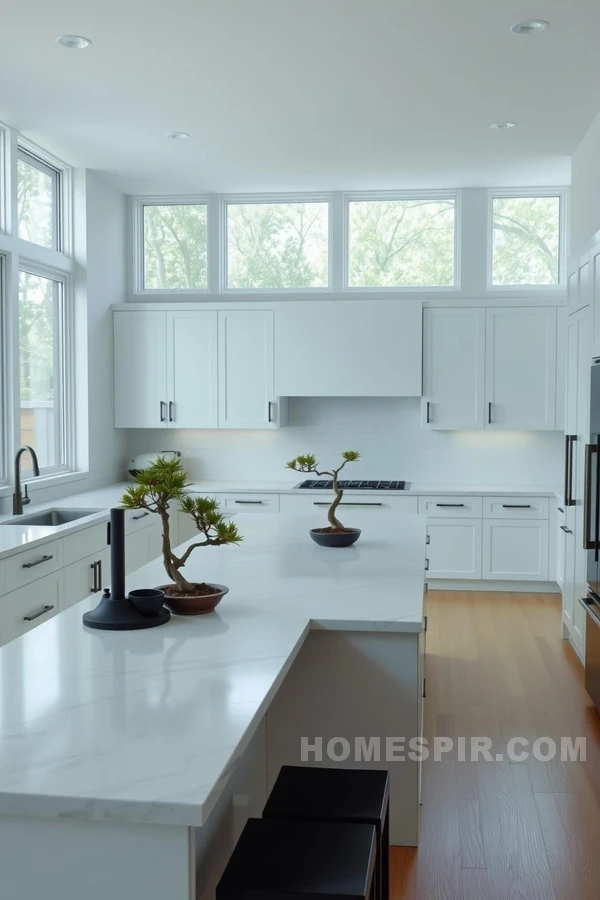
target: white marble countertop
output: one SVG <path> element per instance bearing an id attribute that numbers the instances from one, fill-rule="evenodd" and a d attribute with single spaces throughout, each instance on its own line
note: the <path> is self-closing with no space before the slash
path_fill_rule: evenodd
<path id="1" fill-rule="evenodd" d="M 95 490 L 71 495 L 58 500 L 29 506 L 24 513 L 25 517 L 50 508 L 87 508 L 100 510 L 96 515 L 72 522 L 59 527 L 29 526 L 25 529 L 10 515 L 0 516 L 0 559 L 19 551 L 33 547 L 107 520 L 110 508 L 118 504 L 129 482 L 122 482 Z M 404 491 L 373 492 L 357 490 L 345 490 L 346 495 L 368 495 L 375 493 L 379 496 L 455 495 L 490 496 L 550 496 L 562 501 L 562 492 L 556 486 L 506 485 L 470 485 L 441 483 L 409 483 L 409 489 Z M 193 483 L 189 490 L 203 494 L 226 493 L 264 493 L 306 495 L 309 491 L 299 491 L 294 486 L 301 482 L 297 479 L 292 482 L 227 481 L 201 480 Z"/>
<path id="2" fill-rule="evenodd" d="M 236 761 L 253 734 L 311 627 L 320 629 L 418 632 L 422 629 L 426 522 L 423 516 L 400 516 L 393 532 L 373 526 L 354 547 L 337 550 L 317 547 L 307 535 L 312 522 L 296 517 L 243 515 L 237 519 L 245 541 L 238 547 L 198 549 L 185 567 L 188 578 L 226 583 L 231 589 L 214 614 L 196 618 L 174 618 L 162 628 L 130 632 L 103 632 L 84 629 L 80 615 L 99 601 L 91 597 L 0 649 L 0 815 L 128 821 L 199 826 L 205 822 Z M 127 588 L 155 586 L 166 579 L 160 559 L 128 576 Z"/>

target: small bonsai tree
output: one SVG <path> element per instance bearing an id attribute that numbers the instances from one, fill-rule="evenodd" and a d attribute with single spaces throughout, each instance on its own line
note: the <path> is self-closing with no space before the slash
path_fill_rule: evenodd
<path id="1" fill-rule="evenodd" d="M 198 547 L 237 544 L 243 540 L 234 522 L 226 520 L 221 512 L 217 501 L 206 497 L 193 497 L 188 493 L 189 481 L 179 459 L 166 459 L 159 457 L 154 464 L 138 473 L 135 484 L 128 488 L 122 498 L 121 505 L 126 509 L 143 509 L 160 516 L 162 524 L 162 551 L 165 570 L 176 586 L 177 592 L 184 596 L 204 593 L 206 586 L 189 582 L 183 575 L 182 570 L 193 551 Z M 180 557 L 175 554 L 171 543 L 169 503 L 178 503 L 179 510 L 191 516 L 204 539 L 189 545 Z"/>
<path id="2" fill-rule="evenodd" d="M 301 455 L 287 463 L 287 467 L 301 473 L 312 473 L 318 476 L 327 475 L 331 476 L 333 483 L 332 485 L 335 496 L 333 501 L 328 511 L 328 519 L 331 530 L 344 532 L 345 528 L 336 516 L 336 512 L 343 496 L 343 489 L 340 488 L 338 478 L 339 474 L 348 462 L 357 461 L 360 457 L 360 452 L 352 450 L 347 450 L 342 453 L 343 463 L 336 469 L 320 471 L 318 462 L 313 454 Z"/>

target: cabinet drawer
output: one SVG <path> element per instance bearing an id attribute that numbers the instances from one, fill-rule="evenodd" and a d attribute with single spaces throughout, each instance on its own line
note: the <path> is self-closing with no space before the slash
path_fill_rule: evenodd
<path id="1" fill-rule="evenodd" d="M 483 501 L 483 518 L 501 518 L 520 519 L 524 518 L 543 519 L 549 519 L 549 498 L 515 496 L 511 497 L 486 497 Z"/>
<path id="2" fill-rule="evenodd" d="M 342 512 L 345 508 L 350 512 L 370 514 L 416 514 L 418 510 L 418 497 L 387 496 L 375 493 L 369 494 L 354 494 L 346 493 L 339 508 Z M 325 512 L 333 500 L 333 494 L 322 492 L 326 495 L 311 493 L 307 497 L 306 493 L 294 495 L 284 494 L 280 496 L 280 509 L 282 513 L 304 515 L 320 510 Z"/>
<path id="3" fill-rule="evenodd" d="M 62 567 L 62 544 L 60 540 L 49 542 L 7 558 L 6 562 L 5 587 L 7 593 L 37 580 Z"/>
<path id="4" fill-rule="evenodd" d="M 143 509 L 125 510 L 125 533 L 130 534 L 149 526 L 153 523 L 155 514 Z"/>
<path id="5" fill-rule="evenodd" d="M 94 553 L 99 552 L 108 546 L 108 523 L 106 522 L 82 530 L 70 535 L 66 535 L 63 539 L 63 565 L 67 566 Z"/>
<path id="6" fill-rule="evenodd" d="M 62 572 L 56 572 L 4 596 L 0 601 L 0 636 L 3 644 L 25 634 L 44 622 L 56 615 L 59 610 L 63 583 Z"/>
<path id="7" fill-rule="evenodd" d="M 421 496 L 419 499 L 419 513 L 424 514 L 431 517 L 440 518 L 446 517 L 457 518 L 465 516 L 471 518 L 481 518 L 482 514 L 482 497 L 450 496 Z"/>
<path id="8" fill-rule="evenodd" d="M 233 493 L 221 494 L 217 493 L 216 498 L 224 513 L 255 513 L 280 512 L 280 499 L 278 494 L 266 494 L 262 495 L 253 493 Z"/>

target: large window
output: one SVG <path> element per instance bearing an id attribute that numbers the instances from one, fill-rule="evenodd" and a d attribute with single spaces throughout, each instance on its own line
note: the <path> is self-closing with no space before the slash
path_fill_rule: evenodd
<path id="1" fill-rule="evenodd" d="M 226 206 L 227 252 L 227 288 L 234 289 L 266 290 L 281 289 L 326 289 L 328 285 L 329 206 L 326 202 L 236 203 L 230 201 Z"/>
<path id="2" fill-rule="evenodd" d="M 19 356 L 20 443 L 33 446 L 37 454 L 40 467 L 46 470 L 63 470 L 66 464 L 65 429 L 65 337 L 66 325 L 64 311 L 64 282 L 22 270 L 19 274 L 19 303 L 18 310 Z"/>
<path id="3" fill-rule="evenodd" d="M 58 171 L 25 151 L 20 150 L 17 159 L 17 193 L 18 237 L 43 247 L 59 249 L 60 198 L 59 184 L 60 178 Z"/>
<path id="4" fill-rule="evenodd" d="M 492 244 L 491 281 L 493 286 L 548 286 L 557 285 L 560 279 L 561 225 L 561 196 L 492 196 Z"/>
<path id="5" fill-rule="evenodd" d="M 144 288 L 148 290 L 204 290 L 207 286 L 207 208 L 205 204 L 187 203 L 151 204 L 143 206 Z"/>
<path id="6" fill-rule="evenodd" d="M 348 286 L 354 288 L 452 287 L 455 282 L 455 199 L 398 199 L 350 200 L 348 212 Z"/>

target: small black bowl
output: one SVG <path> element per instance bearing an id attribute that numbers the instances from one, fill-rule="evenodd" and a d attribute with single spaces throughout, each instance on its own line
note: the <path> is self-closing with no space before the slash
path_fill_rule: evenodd
<path id="1" fill-rule="evenodd" d="M 359 538 L 361 534 L 361 529 L 350 529 L 346 532 L 325 531 L 325 532 L 313 528 L 310 532 L 311 539 L 321 546 L 332 547 L 347 547 L 353 545 Z"/>
<path id="2" fill-rule="evenodd" d="M 128 599 L 133 607 L 142 614 L 149 617 L 156 616 L 161 612 L 164 602 L 164 591 L 156 589 L 140 589 L 129 592 Z"/>

